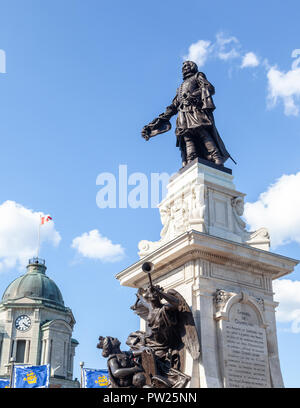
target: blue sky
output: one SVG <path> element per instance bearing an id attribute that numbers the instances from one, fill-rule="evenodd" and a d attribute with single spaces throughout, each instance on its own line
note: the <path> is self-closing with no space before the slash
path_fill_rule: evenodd
<path id="1" fill-rule="evenodd" d="M 79 377 L 79 361 L 85 361 L 87 367 L 100 368 L 106 364 L 95 347 L 99 335 L 118 336 L 124 345 L 128 333 L 137 327 L 138 320 L 129 309 L 135 298 L 133 289 L 121 287 L 114 275 L 137 260 L 137 244 L 141 239 L 158 240 L 161 227 L 158 210 L 150 208 L 100 209 L 96 204 L 96 178 L 100 173 L 111 172 L 117 176 L 120 163 L 128 165 L 128 173 L 175 172 L 180 168 L 180 154 L 176 147 L 173 130 L 146 143 L 140 136 L 141 128 L 164 110 L 171 101 L 181 80 L 181 65 L 194 43 L 200 63 L 199 67 L 216 87 L 215 116 L 217 127 L 229 151 L 238 163 L 226 162 L 232 168 L 237 189 L 247 194 L 249 227 L 263 219 L 276 238 L 274 252 L 299 259 L 300 223 L 297 204 L 299 200 L 300 112 L 299 70 L 296 64 L 299 41 L 299 1 L 291 0 L 283 5 L 281 1 L 209 2 L 191 0 L 188 4 L 177 1 L 112 1 L 74 0 L 28 1 L 0 0 L 0 48 L 6 54 L 6 73 L 0 73 L 0 210 L 7 200 L 20 205 L 5 206 L 5 214 L 10 214 L 12 222 L 0 231 L 0 292 L 22 272 L 22 262 L 34 248 L 36 227 L 32 221 L 37 213 L 51 214 L 54 224 L 45 233 L 40 255 L 46 259 L 49 275 L 61 289 L 66 305 L 71 307 L 77 321 L 73 335 L 80 342 L 75 359 L 75 376 Z M 278 324 L 278 336 L 282 370 L 286 386 L 299 387 L 299 325 L 300 296 L 288 310 L 293 319 L 284 314 Z M 91 254 L 80 254 L 72 245 L 73 239 L 94 230 L 111 241 L 112 248 L 123 248 L 113 262 L 107 262 L 107 258 L 97 259 Z M 270 187 L 274 182 L 278 196 L 262 210 L 260 194 L 269 191 L 267 197 L 275 197 Z M 300 270 L 299 266 L 289 277 L 292 292 L 300 280 Z M 9 248 L 1 243 L 8 233 L 14 236 L 21 231 L 17 245 L 13 239 Z M 254 54 L 257 60 L 241 68 L 245 55 Z M 14 213 L 20 214 L 20 225 L 14 225 Z M 294 176 L 277 183 L 283 175 Z"/>

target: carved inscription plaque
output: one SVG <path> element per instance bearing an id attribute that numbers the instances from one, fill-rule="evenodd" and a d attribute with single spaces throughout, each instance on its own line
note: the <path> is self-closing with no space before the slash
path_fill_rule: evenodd
<path id="1" fill-rule="evenodd" d="M 229 321 L 222 321 L 222 328 L 225 387 L 236 388 L 263 388 L 270 387 L 270 379 L 268 359 L 268 355 L 265 329 L 259 326 L 259 319 L 254 309 L 250 306 L 246 304 L 237 303 L 232 306 L 229 315 Z"/>

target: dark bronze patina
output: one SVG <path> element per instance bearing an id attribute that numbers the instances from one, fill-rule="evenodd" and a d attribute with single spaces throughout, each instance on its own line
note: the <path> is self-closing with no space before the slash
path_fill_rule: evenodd
<path id="1" fill-rule="evenodd" d="M 143 370 L 138 363 L 134 361 L 133 353 L 126 351 L 120 351 L 120 341 L 116 338 L 109 336 L 105 337 L 99 336 L 99 342 L 96 347 L 102 349 L 102 356 L 108 359 L 107 363 L 111 388 L 129 388 L 134 387 L 135 377 L 137 373 L 141 373 Z"/>
<path id="2" fill-rule="evenodd" d="M 182 68 L 183 82 L 177 90 L 176 95 L 171 104 L 167 107 L 165 112 L 160 115 L 142 129 L 142 136 L 147 140 L 159 134 L 169 131 L 171 128 L 170 118 L 178 113 L 175 132 L 177 139 L 176 146 L 180 147 L 183 167 L 197 158 L 201 158 L 209 161 L 221 167 L 230 156 L 216 128 L 213 115 L 215 107 L 212 97 L 215 92 L 214 86 L 208 81 L 204 73 L 198 71 L 197 65 L 191 61 L 185 61 Z"/>
<path id="3" fill-rule="evenodd" d="M 143 271 L 148 274 L 149 284 L 146 289 L 140 288 L 137 293 L 137 299 L 131 309 L 147 322 L 147 332 L 139 331 L 131 332 L 127 339 L 126 344 L 130 347 L 130 351 L 121 351 L 119 339 L 109 337 L 99 337 L 100 342 L 97 347 L 103 349 L 102 355 L 108 358 L 108 367 L 111 383 L 110 387 L 117 388 L 127 387 L 140 388 L 147 388 L 151 387 L 160 388 L 183 388 L 187 385 L 191 378 L 183 372 L 185 353 L 189 352 L 194 360 L 199 359 L 200 351 L 198 337 L 192 313 L 184 298 L 175 290 L 171 289 L 165 292 L 163 288 L 153 284 L 150 275 L 154 269 L 153 264 L 148 262 L 143 265 Z"/>

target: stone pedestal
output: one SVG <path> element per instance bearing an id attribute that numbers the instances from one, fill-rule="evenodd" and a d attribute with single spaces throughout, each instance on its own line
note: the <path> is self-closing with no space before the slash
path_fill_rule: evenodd
<path id="1" fill-rule="evenodd" d="M 275 315 L 275 309 L 278 304 L 273 301 L 272 280 L 292 272 L 298 261 L 269 252 L 269 234 L 265 228 L 252 232 L 246 231 L 245 224 L 242 220 L 244 194 L 236 191 L 230 171 L 221 171 L 197 161 L 170 180 L 166 198 L 160 203 L 159 208 L 163 226 L 160 240 L 156 242 L 142 240 L 139 245 L 140 260 L 117 275 L 122 286 L 143 287 L 147 285 L 147 278 L 141 269 L 143 262 L 150 261 L 156 266 L 151 279 L 166 290 L 174 288 L 183 296 L 192 309 L 198 332 L 201 351 L 200 360 L 194 361 L 187 351 L 184 371 L 192 377 L 189 387 L 283 387 L 283 383 L 278 354 Z"/>

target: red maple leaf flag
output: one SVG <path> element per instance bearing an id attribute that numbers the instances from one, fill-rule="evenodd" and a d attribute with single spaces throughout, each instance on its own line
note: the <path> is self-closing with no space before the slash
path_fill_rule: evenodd
<path id="1" fill-rule="evenodd" d="M 39 225 L 44 225 L 45 223 L 50 221 L 51 219 L 52 221 L 52 217 L 50 215 L 46 215 L 46 216 L 41 217 L 41 224 Z"/>

